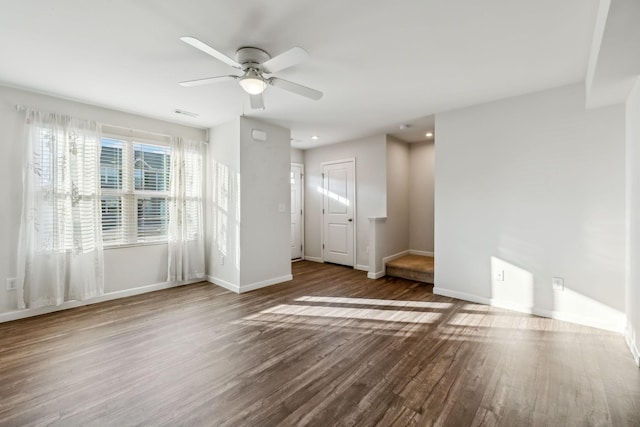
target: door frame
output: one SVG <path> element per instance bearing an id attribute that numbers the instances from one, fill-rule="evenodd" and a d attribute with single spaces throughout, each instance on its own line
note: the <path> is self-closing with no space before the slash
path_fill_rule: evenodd
<path id="1" fill-rule="evenodd" d="M 300 184 L 299 182 L 301 200 L 300 198 L 300 205 L 302 212 L 300 219 L 300 236 L 302 248 L 301 251 L 301 257 L 294 261 L 304 260 L 305 258 L 305 208 L 304 202 L 305 190 L 305 179 L 304 164 L 296 162 L 291 162 L 291 166 L 295 166 L 300 167 L 301 171 Z"/>
<path id="2" fill-rule="evenodd" d="M 324 192 L 325 187 L 324 170 L 325 165 L 329 165 L 343 163 L 351 162 L 353 167 L 353 226 L 352 234 L 353 244 L 353 269 L 356 269 L 357 265 L 357 201 L 357 194 L 356 163 L 356 157 L 348 158 L 323 162 L 320 163 L 321 169 L 321 181 L 322 183 L 321 188 L 323 189 L 322 198 L 322 209 L 324 209 L 325 196 Z M 325 215 L 322 211 L 320 218 L 321 222 L 320 226 L 321 234 L 320 251 L 323 264 L 325 261 L 324 250 L 322 246 L 324 243 L 324 225 Z"/>

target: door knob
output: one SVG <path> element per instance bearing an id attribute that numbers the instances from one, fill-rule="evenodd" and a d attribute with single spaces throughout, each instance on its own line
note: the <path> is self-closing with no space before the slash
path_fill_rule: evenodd
<path id="1" fill-rule="evenodd" d="M 351 218 L 349 218 L 348 221 L 351 222 L 354 220 Z"/>

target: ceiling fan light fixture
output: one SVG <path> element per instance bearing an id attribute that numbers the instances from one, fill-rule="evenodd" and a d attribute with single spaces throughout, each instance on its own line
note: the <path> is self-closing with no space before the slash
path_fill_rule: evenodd
<path id="1" fill-rule="evenodd" d="M 239 83 L 242 88 L 246 92 L 251 95 L 259 95 L 265 90 L 267 86 L 267 82 L 254 70 L 250 69 L 245 74 L 245 75 L 239 78 Z"/>

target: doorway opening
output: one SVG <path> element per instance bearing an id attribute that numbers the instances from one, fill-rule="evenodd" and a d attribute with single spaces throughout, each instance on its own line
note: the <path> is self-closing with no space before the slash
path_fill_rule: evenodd
<path id="1" fill-rule="evenodd" d="M 290 181 L 291 189 L 291 260 L 295 261 L 304 259 L 304 165 L 299 163 L 291 163 Z"/>

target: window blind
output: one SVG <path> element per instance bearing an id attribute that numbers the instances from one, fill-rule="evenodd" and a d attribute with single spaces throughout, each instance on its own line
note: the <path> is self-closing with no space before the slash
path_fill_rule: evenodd
<path id="1" fill-rule="evenodd" d="M 100 169 L 101 175 L 101 197 L 103 238 L 105 245 L 114 245 L 133 244 L 166 240 L 168 220 L 168 199 L 170 167 L 170 148 L 161 145 L 118 138 L 103 138 Z"/>
<path id="2" fill-rule="evenodd" d="M 101 199 L 102 226 L 103 238 L 104 244 L 117 243 L 123 243 L 127 241 L 124 221 L 123 198 L 125 194 L 123 185 L 124 179 L 124 173 L 123 168 L 125 164 L 124 158 L 126 154 L 124 141 L 107 138 L 103 138 L 101 145 L 100 168 L 100 178 L 102 194 Z"/>

